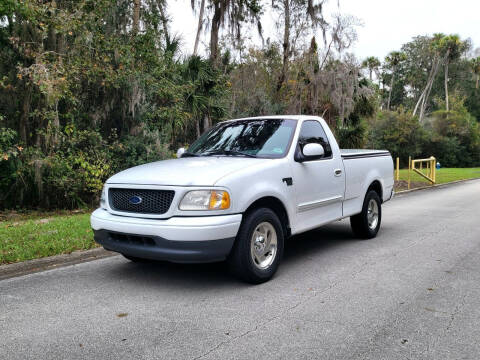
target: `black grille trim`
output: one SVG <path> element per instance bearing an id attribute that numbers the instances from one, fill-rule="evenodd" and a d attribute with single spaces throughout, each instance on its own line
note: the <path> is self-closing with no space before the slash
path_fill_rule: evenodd
<path id="1" fill-rule="evenodd" d="M 141 189 L 111 188 L 109 188 L 109 202 L 111 209 L 117 211 L 144 214 L 153 214 L 158 215 L 166 213 L 169 209 L 173 200 L 175 193 L 173 190 L 161 190 Z M 143 200 L 138 204 L 131 204 L 130 199 L 135 196 L 140 198 Z"/>
<path id="2" fill-rule="evenodd" d="M 148 247 L 155 246 L 156 244 L 153 238 L 145 236 L 134 235 L 118 233 L 110 232 L 108 233 L 110 238 L 110 239 L 116 242 L 121 243 L 135 245 L 144 246 Z"/>

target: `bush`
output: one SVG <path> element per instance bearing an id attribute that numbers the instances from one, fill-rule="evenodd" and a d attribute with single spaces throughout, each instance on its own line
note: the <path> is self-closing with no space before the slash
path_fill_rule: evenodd
<path id="1" fill-rule="evenodd" d="M 128 136 L 122 139 L 122 142 L 113 148 L 113 154 L 114 158 L 119 160 L 113 162 L 114 173 L 134 166 L 146 163 L 164 159 L 172 157 L 172 154 L 169 152 L 168 147 L 164 142 L 161 135 L 156 131 L 149 131 L 145 130 L 141 136 Z"/>
<path id="2" fill-rule="evenodd" d="M 114 132 L 108 139 L 104 139 L 98 131 L 76 129 L 74 125 L 67 125 L 64 130 L 58 134 L 58 143 L 51 152 L 46 154 L 41 148 L 32 146 L 24 150 L 16 145 L 16 133 L 8 129 L 0 129 L 0 170 L 2 174 L 0 182 L 0 193 L 5 195 L 1 198 L 0 207 L 5 208 L 23 207 L 34 208 L 66 208 L 91 207 L 96 205 L 104 183 L 108 177 L 121 170 L 144 163 L 171 157 L 158 132 L 145 131 L 137 136 L 127 136 L 120 144 Z"/>
<path id="3" fill-rule="evenodd" d="M 449 137 L 439 136 L 431 132 L 429 140 L 425 145 L 425 152 L 432 155 L 436 157 L 437 161 L 440 162 L 443 167 L 459 167 L 458 163 L 459 164 L 463 162 L 461 160 L 465 153 L 465 148 L 461 145 L 457 139 L 453 137 Z"/>
<path id="4" fill-rule="evenodd" d="M 408 157 L 411 156 L 414 158 L 421 156 L 431 156 L 425 153 L 425 148 L 427 133 L 420 124 L 417 118 L 412 116 L 401 108 L 396 111 L 387 111 L 379 112 L 376 119 L 371 121 L 368 136 L 368 146 L 372 148 L 389 150 L 394 159 L 399 156 L 402 166 L 408 165 Z"/>
<path id="5" fill-rule="evenodd" d="M 467 167 L 480 166 L 480 128 L 478 123 L 474 117 L 470 114 L 464 105 L 464 99 L 455 95 L 451 97 L 451 110 L 447 112 L 446 110 L 439 110 L 433 113 L 427 121 L 425 127 L 432 133 L 430 146 L 433 150 L 435 155 L 444 166 L 455 167 Z"/>
<path id="6" fill-rule="evenodd" d="M 367 127 L 365 121 L 361 121 L 354 125 L 350 125 L 343 127 L 339 127 L 336 129 L 336 133 L 340 148 L 346 149 L 351 148 L 363 148 L 365 145 L 366 136 L 367 132 Z"/>
<path id="7" fill-rule="evenodd" d="M 0 128 L 0 191 L 1 189 L 0 198 L 0 206 L 4 203 L 4 199 L 8 196 L 8 191 L 4 191 L 10 188 L 15 181 L 17 177 L 16 173 L 17 159 L 22 152 L 23 148 L 17 145 L 17 134 L 14 130 L 7 128 Z"/>

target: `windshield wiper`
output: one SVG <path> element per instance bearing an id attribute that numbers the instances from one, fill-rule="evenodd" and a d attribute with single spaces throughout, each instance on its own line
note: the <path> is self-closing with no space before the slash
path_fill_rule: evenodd
<path id="1" fill-rule="evenodd" d="M 254 158 L 257 158 L 257 156 L 255 155 L 239 151 L 233 150 L 216 150 L 212 151 L 206 152 L 202 154 L 203 156 L 218 155 L 237 156 L 242 156 Z"/>

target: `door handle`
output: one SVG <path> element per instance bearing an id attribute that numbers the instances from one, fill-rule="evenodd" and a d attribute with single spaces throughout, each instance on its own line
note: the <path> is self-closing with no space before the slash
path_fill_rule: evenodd
<path id="1" fill-rule="evenodd" d="M 335 176 L 341 176 L 342 172 L 342 170 L 340 169 L 335 169 L 334 172 Z"/>

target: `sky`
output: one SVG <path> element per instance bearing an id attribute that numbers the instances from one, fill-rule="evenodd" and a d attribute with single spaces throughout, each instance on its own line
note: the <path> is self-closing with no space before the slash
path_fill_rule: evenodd
<path id="1" fill-rule="evenodd" d="M 375 56 L 382 59 L 391 51 L 400 49 L 401 45 L 409 41 L 416 35 L 429 35 L 440 32 L 448 34 L 453 33 L 459 34 L 462 39 L 471 38 L 475 48 L 480 46 L 480 0 L 404 0 L 400 1 L 384 0 L 339 0 L 341 6 L 337 8 L 337 0 L 329 0 L 325 9 L 327 14 L 332 13 L 337 13 L 353 15 L 363 21 L 363 26 L 357 28 L 358 41 L 351 50 L 360 60 L 370 56 Z M 193 14 L 190 5 L 190 0 L 177 0 L 170 3 L 169 11 L 172 21 L 172 31 L 182 37 L 186 55 L 192 52 L 198 21 Z M 278 38 L 278 31 L 275 27 L 274 13 L 266 12 L 261 19 L 264 27 L 264 37 Z M 254 30 L 250 30 L 255 42 Z M 208 38 L 204 36 L 203 41 Z"/>

